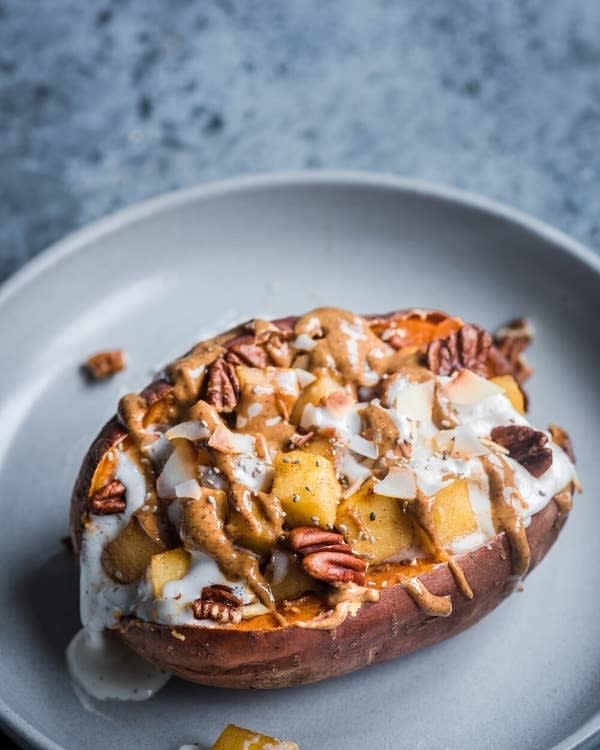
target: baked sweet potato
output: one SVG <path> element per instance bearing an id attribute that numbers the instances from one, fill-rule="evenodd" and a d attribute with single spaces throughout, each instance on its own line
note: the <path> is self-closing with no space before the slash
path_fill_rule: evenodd
<path id="1" fill-rule="evenodd" d="M 577 482 L 572 462 L 550 435 L 527 425 L 519 376 L 527 369 L 520 358 L 508 359 L 486 331 L 439 312 L 413 310 L 366 318 L 325 307 L 298 318 L 252 322 L 195 347 L 139 395 L 128 395 L 89 449 L 74 488 L 71 509 L 71 539 L 85 572 L 86 595 L 101 602 L 87 628 L 111 628 L 138 653 L 180 677 L 203 684 L 235 688 L 277 688 L 330 678 L 428 646 L 460 632 L 494 609 L 545 556 L 565 522 Z M 127 582 L 129 599 L 115 613 L 108 592 Z M 128 556 L 119 544 L 134 528 L 136 546 Z"/>

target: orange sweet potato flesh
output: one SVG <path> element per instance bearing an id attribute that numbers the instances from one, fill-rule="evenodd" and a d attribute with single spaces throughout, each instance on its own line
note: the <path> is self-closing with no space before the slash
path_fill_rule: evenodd
<path id="1" fill-rule="evenodd" d="M 310 683 L 334 677 L 410 653 L 449 638 L 474 624 L 500 604 L 512 591 L 511 549 L 503 532 L 493 538 L 489 544 L 457 558 L 474 593 L 473 599 L 467 599 L 459 590 L 446 564 L 439 564 L 418 576 L 434 595 L 451 595 L 454 612 L 448 617 L 432 617 L 425 614 L 398 583 L 381 589 L 379 602 L 363 603 L 356 616 L 350 616 L 334 630 L 274 626 L 263 617 L 224 627 L 170 626 L 142 621 L 134 617 L 124 618 L 116 629 L 121 638 L 143 657 L 189 681 L 218 687 L 271 689 Z M 96 467 L 108 449 L 125 436 L 125 430 L 114 417 L 102 430 L 88 451 L 74 489 L 71 507 L 71 533 L 75 552 L 79 554 L 88 493 Z M 542 560 L 556 539 L 566 519 L 553 499 L 547 506 L 533 517 L 527 531 L 532 554 L 531 570 Z M 153 383 L 143 392 L 147 394 L 162 386 Z"/>

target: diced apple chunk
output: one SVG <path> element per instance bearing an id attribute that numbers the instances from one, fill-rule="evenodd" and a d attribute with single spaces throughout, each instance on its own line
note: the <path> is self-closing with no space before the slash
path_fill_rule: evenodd
<path id="1" fill-rule="evenodd" d="M 163 589 L 164 585 L 172 580 L 178 580 L 184 577 L 187 573 L 189 569 L 191 556 L 189 552 L 182 547 L 153 555 L 148 568 L 148 575 L 152 590 L 153 596 L 157 599 L 162 597 Z"/>
<path id="2" fill-rule="evenodd" d="M 273 553 L 266 571 L 266 576 L 276 601 L 295 599 L 306 592 L 314 590 L 318 583 L 304 571 L 296 555 L 277 548 Z"/>
<path id="3" fill-rule="evenodd" d="M 449 545 L 456 539 L 477 531 L 479 527 L 471 505 L 467 479 L 457 479 L 437 493 L 433 502 L 433 520 L 439 542 L 443 546 Z"/>
<path id="4" fill-rule="evenodd" d="M 290 742 L 284 742 L 274 737 L 268 736 L 229 723 L 225 728 L 210 750 L 298 750 L 298 746 L 294 743 Z"/>
<path id="5" fill-rule="evenodd" d="M 414 521 L 402 509 L 402 501 L 374 493 L 372 483 L 369 482 L 353 495 L 340 504 L 336 518 L 336 526 L 344 535 L 346 540 L 355 551 L 368 556 L 370 564 L 378 564 L 390 558 L 401 558 L 403 551 L 412 547 L 416 537 Z"/>
<path id="6" fill-rule="evenodd" d="M 291 527 L 313 525 L 325 528 L 334 523 L 341 490 L 332 464 L 327 458 L 298 450 L 287 453 L 279 453 L 274 461 L 275 477 L 272 492 L 279 499 L 286 514 L 286 524 Z"/>
<path id="7" fill-rule="evenodd" d="M 163 548 L 152 539 L 141 527 L 136 517 L 132 517 L 127 526 L 119 533 L 117 537 L 106 545 L 102 553 L 102 565 L 107 574 L 116 582 L 126 584 L 134 582 L 140 579 L 144 573 L 153 555 L 163 552 Z"/>

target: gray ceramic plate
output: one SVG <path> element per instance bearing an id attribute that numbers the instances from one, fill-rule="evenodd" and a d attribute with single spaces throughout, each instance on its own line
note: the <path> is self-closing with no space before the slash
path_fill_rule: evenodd
<path id="1" fill-rule="evenodd" d="M 496 204 L 446 189 L 377 175 L 308 174 L 245 179 L 167 196 L 111 217 L 65 240 L 15 276 L 0 293 L 0 432 L 0 547 L 2 554 L 0 572 L 0 713 L 5 726 L 27 746 L 45 748 L 143 747 L 149 750 L 174 750 L 187 741 L 208 745 L 229 721 L 298 741 L 302 748 L 382 748 L 584 748 L 600 725 L 600 510 L 594 484 L 600 450 L 598 375 L 600 371 L 600 261 L 560 233 Z M 72 690 L 64 667 L 63 650 L 78 626 L 76 574 L 59 540 L 66 532 L 69 495 L 78 464 L 100 424 L 110 416 L 120 393 L 146 384 L 153 368 L 184 349 L 200 336 L 247 317 L 298 312 L 320 304 L 334 304 L 368 312 L 414 305 L 441 307 L 492 327 L 519 313 L 531 317 L 538 332 L 531 356 L 537 372 L 530 386 L 534 420 L 557 422 L 571 430 L 578 452 L 581 480 L 586 487 L 559 542 L 519 594 L 474 628 L 434 648 L 327 683 L 279 692 L 232 692 L 196 687 L 174 679 L 154 700 L 143 704 L 106 703 L 86 712 Z M 131 366 L 110 383 L 85 387 L 77 364 L 92 351 L 117 344 L 130 352 Z"/>

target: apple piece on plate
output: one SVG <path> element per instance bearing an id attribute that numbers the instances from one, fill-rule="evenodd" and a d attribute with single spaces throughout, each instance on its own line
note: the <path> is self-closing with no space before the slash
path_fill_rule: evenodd
<path id="1" fill-rule="evenodd" d="M 260 734 L 252 730 L 246 729 L 229 723 L 225 728 L 210 750 L 298 750 L 297 744 L 290 742 L 283 742 L 273 737 Z"/>

